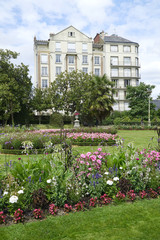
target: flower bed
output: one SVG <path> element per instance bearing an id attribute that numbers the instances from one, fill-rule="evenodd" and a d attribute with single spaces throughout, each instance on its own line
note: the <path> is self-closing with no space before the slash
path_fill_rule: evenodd
<path id="1" fill-rule="evenodd" d="M 41 153 L 45 152 L 45 151 L 49 152 L 53 152 L 54 145 L 59 144 L 65 140 L 65 139 L 69 139 L 73 145 L 81 145 L 83 146 L 92 145 L 96 146 L 101 145 L 111 145 L 115 144 L 115 140 L 117 137 L 116 133 L 114 135 L 106 133 L 86 133 L 82 132 L 78 133 L 70 133 L 62 132 L 64 133 L 56 132 L 57 130 L 52 131 L 48 132 L 50 133 L 43 131 L 29 133 L 31 132 L 27 132 L 24 134 L 20 133 L 12 134 L 1 134 L 0 145 L 1 143 L 2 148 L 1 152 L 3 153 L 18 154 Z"/>
<path id="2" fill-rule="evenodd" d="M 23 162 L 23 157 L 14 162 L 12 160 L 4 165 L 3 173 L 0 177 L 1 190 L 0 195 L 0 223 L 4 223 L 8 216 L 11 214 L 15 217 L 14 221 L 19 222 L 24 221 L 24 215 L 29 212 L 31 216 L 37 219 L 43 218 L 45 212 L 55 215 L 60 211 L 66 212 L 79 211 L 83 211 L 92 207 L 113 204 L 117 204 L 124 201 L 132 202 L 136 200 L 141 200 L 145 198 L 157 198 L 160 194 L 160 152 L 149 150 L 138 151 L 131 145 L 122 148 L 120 144 L 116 151 L 112 154 L 104 152 L 99 148 L 94 152 L 80 155 L 79 157 L 75 156 L 71 150 L 61 148 L 61 152 L 43 156 L 38 158 L 28 159 Z"/>

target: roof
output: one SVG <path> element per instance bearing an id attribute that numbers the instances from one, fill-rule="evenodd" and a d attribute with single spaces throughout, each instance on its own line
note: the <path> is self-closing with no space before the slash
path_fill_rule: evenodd
<path id="1" fill-rule="evenodd" d="M 35 45 L 48 45 L 48 41 L 44 40 L 35 40 Z"/>
<path id="2" fill-rule="evenodd" d="M 87 36 L 87 35 L 83 33 L 74 27 L 75 26 L 70 25 L 70 26 L 66 28 L 55 34 L 56 35 L 57 35 L 66 30 L 70 28 L 74 28 L 74 29 L 87 37 L 87 38 L 92 39 L 92 38 Z"/>
<path id="3" fill-rule="evenodd" d="M 139 43 L 133 42 L 131 41 L 121 37 L 115 34 L 110 35 L 112 36 L 104 36 L 104 42 L 120 43 L 132 43 L 137 44 Z"/>

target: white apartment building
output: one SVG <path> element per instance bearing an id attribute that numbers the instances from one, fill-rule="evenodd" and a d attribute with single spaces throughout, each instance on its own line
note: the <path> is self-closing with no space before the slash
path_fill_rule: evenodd
<path id="1" fill-rule="evenodd" d="M 97 34 L 93 42 L 92 39 L 81 32 L 72 26 L 67 28 L 56 34 L 50 34 L 50 39 L 46 40 L 38 40 L 34 37 L 34 45 L 35 81 L 36 87 L 44 88 L 49 87 L 51 82 L 55 80 L 57 75 L 66 70 L 70 72 L 74 70 L 81 70 L 89 74 L 93 74 L 101 76 L 105 74 L 115 83 L 116 93 L 114 97 L 116 101 L 113 108 L 116 110 L 121 111 L 128 110 L 128 102 L 126 99 L 126 89 L 127 85 L 135 86 L 139 84 L 140 77 L 139 72 L 140 64 L 139 66 L 138 50 L 139 44 L 120 37 L 114 34 L 109 36 L 103 32 Z"/>

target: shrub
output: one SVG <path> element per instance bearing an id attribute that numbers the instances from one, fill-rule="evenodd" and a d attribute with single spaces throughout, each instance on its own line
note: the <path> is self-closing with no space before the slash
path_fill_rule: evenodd
<path id="1" fill-rule="evenodd" d="M 91 198 L 90 201 L 89 206 L 94 207 L 95 207 L 98 202 L 97 197 L 95 198 Z"/>
<path id="2" fill-rule="evenodd" d="M 35 190 L 32 194 L 32 201 L 33 207 L 38 208 L 38 207 L 45 208 L 46 208 L 46 207 L 48 203 L 48 201 L 43 189 L 41 188 L 37 190 Z"/>
<path id="3" fill-rule="evenodd" d="M 140 191 L 139 194 L 140 198 L 143 199 L 147 197 L 147 193 L 143 190 L 144 191 Z"/>
<path id="4" fill-rule="evenodd" d="M 55 127 L 63 128 L 64 122 L 63 121 L 63 117 L 60 113 L 57 112 L 53 113 L 50 117 L 50 125 L 54 126 Z"/>
<path id="5" fill-rule="evenodd" d="M 132 185 L 131 184 L 130 180 L 123 178 L 121 178 L 117 184 L 117 186 L 120 190 L 122 194 L 123 193 L 126 194 L 131 188 Z"/>

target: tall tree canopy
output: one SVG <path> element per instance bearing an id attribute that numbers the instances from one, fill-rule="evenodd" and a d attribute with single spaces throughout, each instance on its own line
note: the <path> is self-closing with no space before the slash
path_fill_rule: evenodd
<path id="1" fill-rule="evenodd" d="M 96 76 L 92 76 L 83 72 L 79 71 L 73 71 L 71 72 L 62 72 L 56 79 L 52 84 L 52 97 L 54 104 L 55 110 L 62 110 L 67 113 L 72 113 L 72 114 L 76 111 L 80 112 L 86 118 L 95 118 L 101 122 L 112 110 L 112 106 L 114 102 L 113 95 L 114 91 L 113 87 L 113 83 L 104 75 L 103 77 Z"/>
<path id="2" fill-rule="evenodd" d="M 1 117 L 3 121 L 4 119 L 6 123 L 10 116 L 12 120 L 12 124 L 14 124 L 14 114 L 21 111 L 23 107 L 24 107 L 29 103 L 31 90 L 32 88 L 31 77 L 27 76 L 29 71 L 28 66 L 26 66 L 22 63 L 18 66 L 13 64 L 10 60 L 15 59 L 20 55 L 16 52 L 12 52 L 14 51 L 0 49 L 0 105 Z"/>
<path id="3" fill-rule="evenodd" d="M 129 100 L 130 114 L 133 118 L 141 117 L 143 119 L 147 119 L 148 117 L 149 97 L 151 99 L 152 88 L 153 90 L 155 86 L 153 85 L 146 85 L 146 84 L 142 82 L 139 86 L 134 86 L 136 87 L 130 86 L 128 86 L 127 89 L 127 97 L 125 97 Z M 153 115 L 154 109 L 154 104 L 151 103 L 150 106 L 151 112 L 151 116 Z"/>

